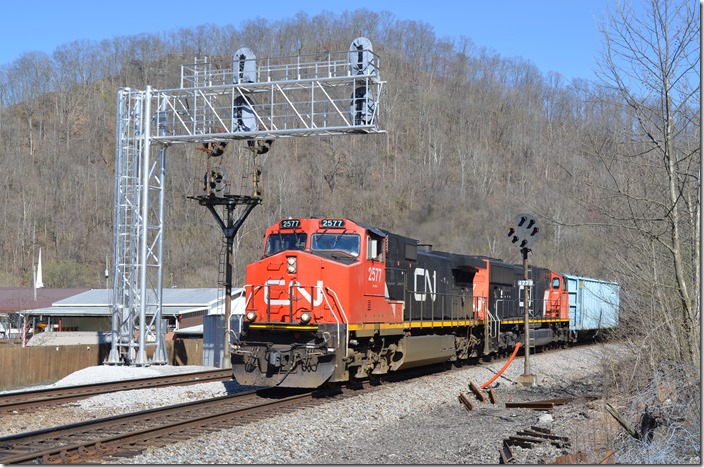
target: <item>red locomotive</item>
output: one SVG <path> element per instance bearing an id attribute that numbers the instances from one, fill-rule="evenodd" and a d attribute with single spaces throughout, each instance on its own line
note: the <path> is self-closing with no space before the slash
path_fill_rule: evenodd
<path id="1" fill-rule="evenodd" d="M 436 251 L 414 239 L 346 219 L 285 219 L 267 229 L 262 259 L 247 266 L 245 315 L 241 332 L 235 334 L 231 357 L 234 378 L 243 385 L 317 388 L 327 382 L 351 381 L 413 367 L 501 354 L 511 351 L 518 341 L 523 341 L 523 291 L 518 282 L 523 279 L 523 267 L 481 256 L 472 256 Z M 533 284 L 530 301 L 531 347 L 567 343 L 589 327 L 593 330 L 616 326 L 618 314 L 618 284 L 560 274 L 533 266 L 529 273 Z M 582 290 L 587 279 L 598 285 L 601 298 Z M 582 300 L 600 310 L 598 322 L 593 319 L 594 313 L 584 310 Z"/>

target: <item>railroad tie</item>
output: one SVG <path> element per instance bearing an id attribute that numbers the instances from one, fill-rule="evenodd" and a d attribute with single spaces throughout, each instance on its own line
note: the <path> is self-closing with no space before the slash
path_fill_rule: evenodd
<path id="1" fill-rule="evenodd" d="M 569 438 L 564 436 L 559 436 L 551 434 L 548 430 L 540 428 L 544 430 L 536 430 L 532 428 L 517 432 L 519 436 L 520 435 L 524 435 L 528 436 L 541 438 L 564 443 L 569 445 Z"/>
<path id="2" fill-rule="evenodd" d="M 578 464 L 582 464 L 586 462 L 587 457 L 583 452 L 579 451 L 575 454 L 571 454 L 561 455 L 555 458 L 553 463 L 556 464 L 574 465 Z"/>
<path id="3" fill-rule="evenodd" d="M 496 404 L 497 399 L 495 394 L 492 388 L 489 388 L 489 399 L 492 404 Z"/>
<path id="4" fill-rule="evenodd" d="M 530 437 L 516 435 L 514 436 L 509 436 L 506 440 L 507 445 L 516 445 L 520 446 L 524 448 L 532 448 L 536 444 L 542 443 L 544 440 L 542 439 Z"/>
<path id="5" fill-rule="evenodd" d="M 466 395 L 461 392 L 460 392 L 459 396 L 459 400 L 465 407 L 467 411 L 469 411 L 473 410 L 473 406 L 471 402 L 469 400 Z"/>
<path id="6" fill-rule="evenodd" d="M 486 402 L 486 398 L 479 387 L 478 387 L 472 382 L 469 383 L 469 388 L 475 395 L 477 399 L 481 402 Z"/>
<path id="7" fill-rule="evenodd" d="M 535 444 L 539 444 L 543 442 L 547 442 L 558 448 L 567 448 L 571 445 L 568 437 L 560 436 L 551 434 L 549 429 L 539 427 L 535 426 L 531 426 L 531 429 L 522 430 L 517 432 L 515 436 L 511 436 L 503 442 L 507 445 L 517 445 L 526 448 L 532 448 Z"/>
<path id="8" fill-rule="evenodd" d="M 500 456 L 499 464 L 508 464 L 514 461 L 514 458 L 512 453 L 508 444 L 504 440 L 502 447 L 499 452 Z"/>

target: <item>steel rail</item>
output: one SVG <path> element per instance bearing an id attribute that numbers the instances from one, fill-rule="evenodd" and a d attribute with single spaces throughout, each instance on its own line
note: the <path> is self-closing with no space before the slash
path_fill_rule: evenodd
<path id="1" fill-rule="evenodd" d="M 254 391 L 199 401 L 131 413 L 9 436 L 0 438 L 0 464 L 43 463 L 80 463 L 124 450 L 134 450 L 137 445 L 188 431 L 189 437 L 194 435 L 193 430 L 209 428 L 225 421 L 233 425 L 241 424 L 262 415 L 270 415 L 274 409 L 301 408 L 303 400 L 314 401 L 312 392 L 275 399 L 261 397 Z"/>
<path id="2" fill-rule="evenodd" d="M 82 399 L 96 395 L 135 389 L 164 387 L 165 386 L 186 385 L 232 379 L 232 371 L 228 369 L 153 377 L 119 381 L 98 383 L 28 391 L 0 394 L 0 413 L 36 409 L 40 407 L 60 404 Z"/>

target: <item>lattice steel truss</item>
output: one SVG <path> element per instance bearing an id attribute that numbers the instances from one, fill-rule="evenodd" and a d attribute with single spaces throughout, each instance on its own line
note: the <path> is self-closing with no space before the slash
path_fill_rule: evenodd
<path id="1" fill-rule="evenodd" d="M 106 364 L 166 364 L 168 360 L 164 340 L 165 326 L 161 316 L 162 294 L 165 164 L 167 147 L 174 144 L 198 144 L 237 140 L 271 140 L 286 137 L 323 136 L 362 133 L 384 133 L 377 127 L 379 102 L 384 82 L 380 80 L 380 62 L 367 38 L 356 38 L 346 52 L 317 55 L 259 59 L 247 48 L 238 50 L 231 61 L 194 60 L 194 64 L 182 66 L 180 88 L 157 90 L 147 86 L 145 90 L 122 88 L 118 91 L 115 202 L 112 346 Z M 146 354 L 147 346 L 156 347 L 150 361 Z"/>

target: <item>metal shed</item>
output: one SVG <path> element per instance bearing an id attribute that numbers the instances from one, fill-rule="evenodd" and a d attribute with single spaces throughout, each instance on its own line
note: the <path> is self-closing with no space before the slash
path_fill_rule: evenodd
<path id="1" fill-rule="evenodd" d="M 50 324 L 50 329 L 66 331 L 111 331 L 113 289 L 92 289 L 55 302 L 49 307 L 22 310 L 18 313 L 28 316 L 28 322 L 33 318 L 37 321 L 41 320 Z M 196 322 L 202 323 L 202 317 L 209 314 L 222 313 L 223 303 L 222 291 L 217 288 L 174 288 L 163 290 L 162 305 L 162 318 L 168 321 L 170 331 L 180 329 L 182 321 L 188 322 L 186 326 L 192 326 Z M 241 295 L 243 288 L 233 289 L 233 297 Z"/>

